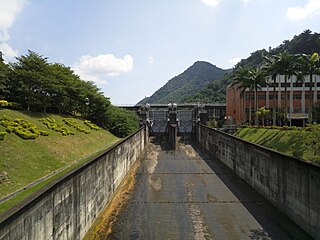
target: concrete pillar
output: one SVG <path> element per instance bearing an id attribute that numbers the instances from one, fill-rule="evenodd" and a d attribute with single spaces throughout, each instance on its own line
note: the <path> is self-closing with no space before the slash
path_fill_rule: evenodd
<path id="1" fill-rule="evenodd" d="M 175 104 L 168 104 L 169 117 L 168 122 L 168 141 L 171 149 L 174 150 L 176 149 L 177 130 L 177 105 Z"/>

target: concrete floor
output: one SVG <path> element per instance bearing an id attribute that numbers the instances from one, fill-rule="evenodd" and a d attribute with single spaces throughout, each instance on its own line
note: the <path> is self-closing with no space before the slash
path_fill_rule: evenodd
<path id="1" fill-rule="evenodd" d="M 233 239 L 310 239 L 310 237 L 297 226 L 268 203 L 248 185 L 222 164 L 193 144 L 179 142 L 177 151 L 166 150 L 166 146 L 156 140 L 148 146 L 147 153 L 136 176 L 136 185 L 131 200 L 124 208 L 114 225 L 111 239 Z"/>

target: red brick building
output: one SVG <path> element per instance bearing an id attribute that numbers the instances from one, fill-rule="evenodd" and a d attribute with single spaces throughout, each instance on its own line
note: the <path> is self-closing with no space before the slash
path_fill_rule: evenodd
<path id="1" fill-rule="evenodd" d="M 315 103 L 320 102 L 320 76 L 313 76 L 312 91 L 310 95 L 309 89 L 310 85 L 309 76 L 305 76 L 305 83 L 296 82 L 296 77 L 292 76 L 287 83 L 287 101 L 288 113 L 286 117 L 291 121 L 293 125 L 301 125 L 308 117 L 308 107 L 311 100 Z M 238 125 L 244 123 L 248 123 L 250 103 L 251 101 L 252 117 L 252 122 L 254 119 L 254 92 L 247 89 L 241 97 L 241 89 L 239 89 L 237 85 L 233 86 L 229 85 L 227 88 L 226 99 L 226 116 L 227 124 L 234 124 Z M 285 105 L 284 101 L 285 89 L 284 76 L 277 76 L 276 83 L 276 93 L 274 98 L 273 94 L 274 86 L 273 80 L 269 79 L 268 82 L 268 86 L 259 89 L 257 93 L 258 105 L 259 108 L 264 106 L 272 112 L 274 100 L 276 103 L 276 107 L 283 110 Z M 272 116 L 270 120 L 272 120 Z"/>

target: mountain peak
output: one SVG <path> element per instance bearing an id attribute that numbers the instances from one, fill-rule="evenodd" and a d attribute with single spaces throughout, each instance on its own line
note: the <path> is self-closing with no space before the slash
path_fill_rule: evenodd
<path id="1" fill-rule="evenodd" d="M 184 98 L 190 95 L 192 95 L 206 87 L 210 83 L 215 80 L 220 79 L 224 76 L 227 71 L 217 67 L 209 62 L 203 61 L 196 61 L 195 63 L 179 75 L 171 79 L 162 87 L 158 90 L 151 96 L 145 99 L 141 100 L 138 104 L 149 103 L 162 103 L 164 104 L 172 102 L 181 103 Z"/>

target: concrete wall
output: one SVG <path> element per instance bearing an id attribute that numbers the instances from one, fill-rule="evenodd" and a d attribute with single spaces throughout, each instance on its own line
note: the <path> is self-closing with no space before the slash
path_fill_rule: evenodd
<path id="1" fill-rule="evenodd" d="M 142 127 L 139 131 L 104 152 L 84 165 L 78 167 L 71 172 L 40 190 L 14 208 L 0 217 L 0 239 L 8 239 L 12 240 L 31 239 L 41 240 L 52 239 L 82 239 L 95 219 L 110 200 L 118 186 L 142 151 L 144 150 L 147 139 L 147 135 L 145 135 L 145 131 Z"/>
<path id="2" fill-rule="evenodd" d="M 320 239 L 320 167 L 299 160 L 243 140 L 216 130 L 203 126 L 198 126 L 197 137 L 198 142 L 206 149 L 235 172 L 239 176 L 247 182 L 281 211 L 284 213 L 303 229 L 316 239 Z"/>

